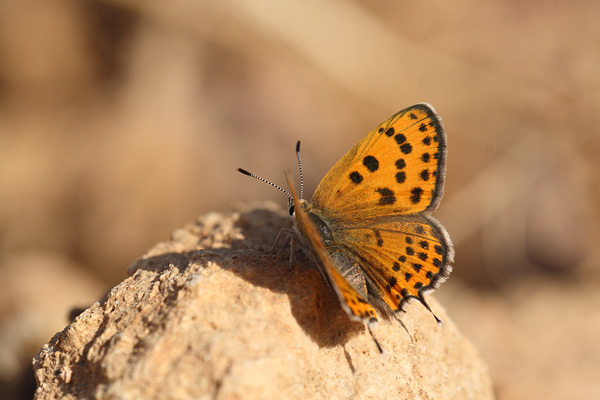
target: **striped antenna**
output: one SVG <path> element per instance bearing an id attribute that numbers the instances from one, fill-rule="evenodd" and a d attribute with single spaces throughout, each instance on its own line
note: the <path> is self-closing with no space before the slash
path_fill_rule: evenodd
<path id="1" fill-rule="evenodd" d="M 300 178 L 300 199 L 303 199 L 303 175 L 301 162 L 300 155 L 300 141 L 298 141 L 296 147 L 296 153 L 298 162 Z"/>
<path id="2" fill-rule="evenodd" d="M 289 198 L 292 202 L 292 198 L 291 194 L 279 186 L 269 181 L 250 172 L 241 168 L 236 169 L 241 173 L 245 175 L 250 176 L 270 185 L 281 191 L 287 195 Z"/>

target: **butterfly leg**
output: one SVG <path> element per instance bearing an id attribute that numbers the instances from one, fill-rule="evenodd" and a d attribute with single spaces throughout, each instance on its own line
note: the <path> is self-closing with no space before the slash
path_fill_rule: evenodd
<path id="1" fill-rule="evenodd" d="M 444 322 L 438 317 L 437 317 L 428 304 L 425 299 L 421 291 L 418 295 L 418 300 L 428 309 L 435 319 L 437 323 L 440 327 L 444 325 Z"/>
<path id="2" fill-rule="evenodd" d="M 289 237 L 290 239 L 290 255 L 289 259 L 288 270 L 291 271 L 292 267 L 293 258 L 294 252 L 294 237 L 291 233 Z"/>
<path id="3" fill-rule="evenodd" d="M 385 356 L 385 352 L 383 348 L 379 342 L 374 335 L 371 329 L 371 323 L 367 323 L 365 324 L 367 328 L 367 329 L 377 348 L 382 357 Z"/>
<path id="4" fill-rule="evenodd" d="M 294 236 L 295 234 L 293 230 L 284 228 L 279 231 L 275 239 L 271 248 L 266 253 L 272 253 L 275 249 L 281 235 L 283 234 L 287 235 L 284 242 L 282 248 L 286 245 L 289 240 L 290 244 L 290 256 L 289 261 L 288 268 L 291 272 L 293 260 L 293 255 L 295 250 L 294 241 Z"/>
<path id="5" fill-rule="evenodd" d="M 274 241 L 272 247 L 266 253 L 270 253 L 274 252 L 276 246 L 282 234 L 286 235 L 285 243 L 284 241 L 283 247 L 285 247 L 285 245 L 290 238 L 293 234 L 293 232 L 291 229 L 287 229 L 283 228 L 278 233 Z"/>
<path id="6" fill-rule="evenodd" d="M 402 310 L 400 310 L 396 312 L 391 314 L 395 320 L 399 322 L 399 323 L 403 328 L 406 332 L 411 340 L 411 343 L 414 343 L 414 340 L 412 335 L 402 320 L 398 315 L 401 311 L 401 313 L 406 313 Z"/>

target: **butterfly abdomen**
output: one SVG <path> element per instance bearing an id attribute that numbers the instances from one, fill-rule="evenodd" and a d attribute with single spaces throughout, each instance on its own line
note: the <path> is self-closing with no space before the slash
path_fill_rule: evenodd
<path id="1" fill-rule="evenodd" d="M 307 214 L 315 226 L 328 254 L 330 256 L 334 266 L 341 275 L 349 282 L 352 287 L 360 293 L 363 297 L 367 297 L 367 290 L 366 281 L 361 269 L 360 264 L 354 255 L 347 248 L 338 246 L 339 240 L 336 239 L 332 230 L 322 217 L 310 209 Z"/>
<path id="2" fill-rule="evenodd" d="M 367 298 L 367 285 L 366 280 L 361 268 L 360 264 L 357 259 L 348 249 L 340 248 L 329 249 L 329 254 L 332 259 L 334 266 L 340 273 L 350 284 L 355 290 L 365 298 Z"/>

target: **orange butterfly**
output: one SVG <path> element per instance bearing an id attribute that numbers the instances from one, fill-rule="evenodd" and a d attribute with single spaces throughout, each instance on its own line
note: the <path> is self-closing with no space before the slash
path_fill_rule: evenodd
<path id="1" fill-rule="evenodd" d="M 290 214 L 295 216 L 295 233 L 305 248 L 311 249 L 323 274 L 327 278 L 339 297 L 342 306 L 352 320 L 365 322 L 368 328 L 378 317 L 378 312 L 387 318 L 402 310 L 408 300 L 417 299 L 431 312 L 423 294 L 436 289 L 450 274 L 454 253 L 451 241 L 445 229 L 430 213 L 437 208 L 443 194 L 446 160 L 446 135 L 440 118 L 430 105 L 421 103 L 400 111 L 371 131 L 334 165 L 317 186 L 310 203 L 297 197 L 287 170 L 286 177 L 291 189 L 291 194 L 277 186 L 243 169 L 238 171 L 271 184 L 290 196 Z M 300 166 L 299 142 L 296 150 Z"/>

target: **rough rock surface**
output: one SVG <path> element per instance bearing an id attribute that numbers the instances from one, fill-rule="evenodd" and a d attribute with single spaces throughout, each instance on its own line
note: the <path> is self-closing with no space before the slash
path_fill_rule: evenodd
<path id="1" fill-rule="evenodd" d="M 243 213 L 207 214 L 194 223 L 175 231 L 171 241 L 159 244 L 129 268 L 130 276 L 110 291 L 106 299 L 93 304 L 41 349 L 33 363 L 38 386 L 35 399 L 113 398 L 118 399 L 324 399 L 345 398 L 368 399 L 493 399 L 492 385 L 486 367 L 471 344 L 458 331 L 439 304 L 429 296 L 430 305 L 446 323 L 442 329 L 419 303 L 409 305 L 403 317 L 406 330 L 397 321 L 382 321 L 372 330 L 387 353 L 382 358 L 362 324 L 351 323 L 319 273 L 304 256 L 296 256 L 292 269 L 288 269 L 288 249 L 266 254 L 278 230 L 289 223 L 274 207 L 263 206 Z"/>

